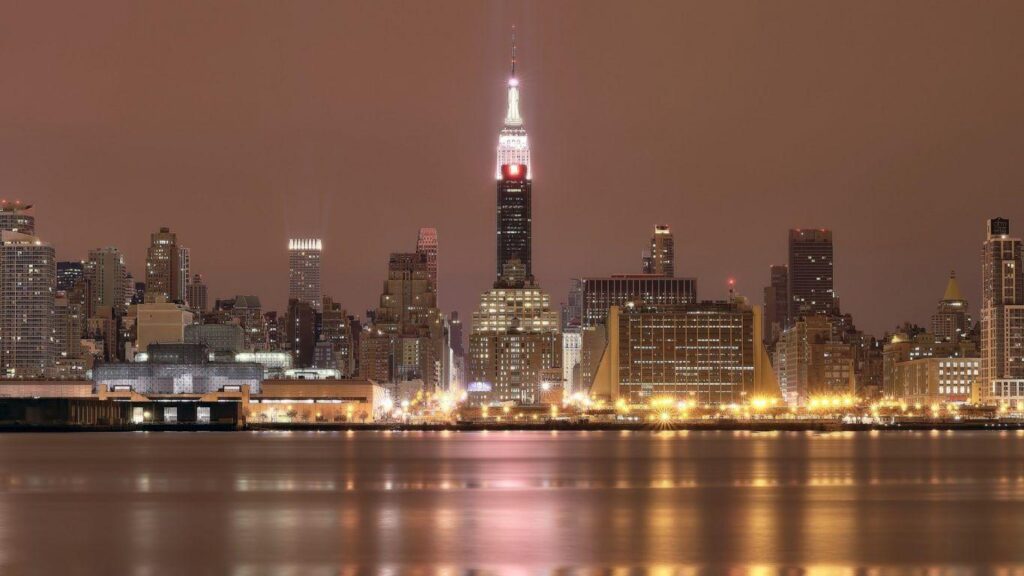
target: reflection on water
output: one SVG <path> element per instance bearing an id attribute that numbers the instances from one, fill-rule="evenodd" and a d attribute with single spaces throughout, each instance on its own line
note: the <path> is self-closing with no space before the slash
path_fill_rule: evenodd
<path id="1" fill-rule="evenodd" d="M 77 573 L 157 575 L 196 572 L 223 574 L 347 574 L 366 570 L 457 574 L 473 568 L 506 572 L 626 573 L 638 569 L 669 575 L 729 570 L 739 573 L 871 574 L 876 573 L 1024 573 L 1024 435 L 1011 432 L 893 433 L 606 432 L 370 433 L 214 433 L 0 435 L 0 573 L 59 573 L 74 558 Z"/>

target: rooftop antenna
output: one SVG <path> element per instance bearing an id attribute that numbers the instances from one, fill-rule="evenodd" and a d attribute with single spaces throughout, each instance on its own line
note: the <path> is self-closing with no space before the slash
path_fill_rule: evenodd
<path id="1" fill-rule="evenodd" d="M 514 24 L 512 27 L 512 42 L 511 65 L 511 76 L 515 78 L 516 72 L 516 28 Z"/>

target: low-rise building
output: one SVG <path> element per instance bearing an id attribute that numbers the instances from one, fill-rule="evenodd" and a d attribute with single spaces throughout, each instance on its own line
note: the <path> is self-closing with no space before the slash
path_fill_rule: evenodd
<path id="1" fill-rule="evenodd" d="M 389 404 L 389 394 L 384 387 L 370 380 L 362 379 L 337 379 L 315 380 L 272 379 L 264 381 L 259 395 L 251 396 L 248 408 L 249 421 L 334 422 L 369 421 L 380 416 Z"/>
<path id="2" fill-rule="evenodd" d="M 977 380 L 980 360 L 976 358 L 949 358 L 927 357 L 895 363 L 891 385 L 892 397 L 910 403 L 929 404 L 947 402 L 960 403 L 970 401 L 972 386 Z"/>

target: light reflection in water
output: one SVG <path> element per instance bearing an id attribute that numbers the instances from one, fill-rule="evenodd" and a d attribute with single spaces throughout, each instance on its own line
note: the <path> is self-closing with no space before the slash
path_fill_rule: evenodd
<path id="1" fill-rule="evenodd" d="M 765 574 L 793 568 L 807 574 L 879 573 L 916 566 L 926 573 L 1016 570 L 1024 560 L 1024 446 L 1018 433 L 836 433 L 669 432 L 400 433 L 65 435 L 0 438 L 0 573 L 58 567 L 57 558 L 101 555 L 112 573 L 179 574 L 201 566 L 217 574 L 332 574 L 371 571 L 458 573 L 470 568 L 529 573 L 560 566 L 570 573 L 627 573 L 638 566 L 659 573 L 683 574 L 725 569 L 735 573 Z M 40 541 L 56 553 L 33 554 Z"/>

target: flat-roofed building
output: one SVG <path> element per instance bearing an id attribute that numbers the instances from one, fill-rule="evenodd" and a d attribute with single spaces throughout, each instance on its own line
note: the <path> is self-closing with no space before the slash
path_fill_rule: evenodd
<path id="1" fill-rule="evenodd" d="M 145 351 L 151 343 L 183 343 L 185 327 L 193 323 L 193 314 L 185 305 L 166 302 L 156 302 L 135 305 L 129 312 L 129 316 L 134 316 L 136 324 L 136 349 Z"/>
<path id="2" fill-rule="evenodd" d="M 133 362 L 129 363 L 101 363 L 93 366 L 93 377 L 97 392 L 133 392 L 144 396 L 161 395 L 202 395 L 220 392 L 240 392 L 245 385 L 250 393 L 259 393 L 263 376 L 263 366 L 256 363 L 224 362 L 182 363 Z"/>
<path id="3" fill-rule="evenodd" d="M 264 381 L 260 394 L 250 397 L 249 418 L 253 422 L 268 421 L 324 421 L 328 422 L 349 421 L 367 421 L 380 417 L 390 398 L 387 389 L 371 380 L 363 379 L 330 379 L 316 380 L 272 379 Z"/>
<path id="4" fill-rule="evenodd" d="M 94 396 L 94 383 L 89 380 L 12 380 L 8 381 L 0 381 L 0 397 L 7 398 L 84 398 Z"/>
<path id="5" fill-rule="evenodd" d="M 779 395 L 761 338 L 760 307 L 752 306 L 741 300 L 662 306 L 612 306 L 607 325 L 608 343 L 593 380 L 590 393 L 614 402 L 622 399 L 633 405 L 641 405 L 662 397 L 715 405 L 738 403 L 755 395 L 775 397 Z"/>

